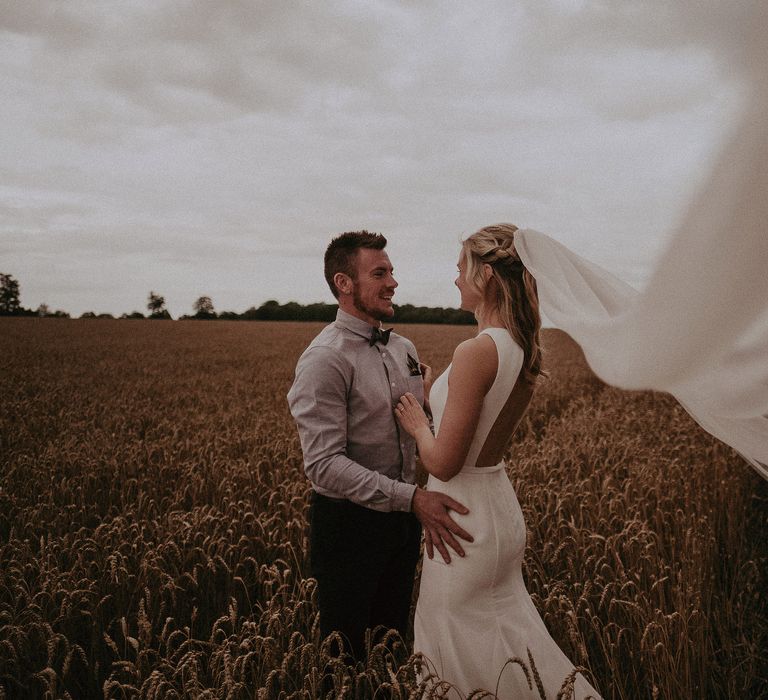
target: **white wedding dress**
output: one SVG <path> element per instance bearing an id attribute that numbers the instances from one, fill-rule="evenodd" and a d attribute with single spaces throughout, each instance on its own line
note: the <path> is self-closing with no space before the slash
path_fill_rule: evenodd
<path id="1" fill-rule="evenodd" d="M 415 617 L 415 649 L 428 659 L 428 668 L 457 689 L 450 697 L 462 697 L 479 688 L 495 692 L 498 684 L 498 697 L 504 700 L 536 699 L 540 697 L 534 680 L 531 688 L 518 664 L 504 664 L 514 656 L 528 663 L 529 649 L 548 698 L 554 698 L 574 666 L 550 636 L 525 587 L 521 568 L 526 542 L 526 529 L 523 514 L 502 462 L 493 467 L 475 467 L 475 463 L 493 426 L 515 385 L 523 363 L 523 352 L 504 328 L 490 328 L 482 331 L 494 340 L 498 354 L 498 370 L 494 383 L 485 397 L 478 425 L 464 467 L 448 483 L 429 476 L 427 490 L 444 492 L 470 509 L 466 516 L 451 513 L 455 520 L 474 537 L 474 543 L 463 543 L 466 557 L 453 556 L 447 565 L 436 551 L 433 560 L 424 556 L 419 595 Z M 435 381 L 429 395 L 437 435 L 448 393 L 449 367 Z M 576 680 L 575 698 L 601 697 L 579 673 Z"/>

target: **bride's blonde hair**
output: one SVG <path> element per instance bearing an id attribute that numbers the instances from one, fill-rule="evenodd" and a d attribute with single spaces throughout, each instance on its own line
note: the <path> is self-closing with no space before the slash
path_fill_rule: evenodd
<path id="1" fill-rule="evenodd" d="M 535 279 L 523 264 L 515 248 L 514 237 L 517 227 L 511 224 L 498 224 L 484 227 L 467 238 L 462 243 L 462 254 L 466 269 L 466 279 L 482 295 L 484 302 L 475 312 L 477 317 L 483 313 L 487 304 L 497 308 L 501 321 L 524 352 L 523 376 L 532 384 L 542 372 L 542 355 L 539 336 L 541 324 L 537 291 Z M 484 263 L 490 265 L 495 284 L 491 290 L 490 279 L 486 281 L 483 270 Z"/>

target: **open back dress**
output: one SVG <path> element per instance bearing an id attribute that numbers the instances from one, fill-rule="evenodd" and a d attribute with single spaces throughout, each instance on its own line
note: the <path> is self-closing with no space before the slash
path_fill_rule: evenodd
<path id="1" fill-rule="evenodd" d="M 436 551 L 433 559 L 424 558 L 415 622 L 415 650 L 427 657 L 429 669 L 450 683 L 464 696 L 479 688 L 494 692 L 498 686 L 498 697 L 504 699 L 540 698 L 534 679 L 532 689 L 519 665 L 504 663 L 514 656 L 528 663 L 529 649 L 547 697 L 555 698 L 563 683 L 574 667 L 549 634 L 525 587 L 521 569 L 526 542 L 526 528 L 522 511 L 502 461 L 494 466 L 476 466 L 488 437 L 513 392 L 518 390 L 524 354 L 505 328 L 489 328 L 482 331 L 494 340 L 498 355 L 498 368 L 495 380 L 484 400 L 478 425 L 464 466 L 458 474 L 445 483 L 430 475 L 426 489 L 444 492 L 470 509 L 467 515 L 451 513 L 455 520 L 475 538 L 473 543 L 462 543 L 466 556 L 454 556 L 448 565 Z M 431 390 L 430 402 L 437 436 L 448 393 L 450 366 L 436 380 Z M 575 698 L 601 697 L 582 675 L 577 674 L 575 686 Z"/>

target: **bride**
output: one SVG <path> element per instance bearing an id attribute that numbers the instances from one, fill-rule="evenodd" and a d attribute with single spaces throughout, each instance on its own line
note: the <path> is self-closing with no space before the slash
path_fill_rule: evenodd
<path id="1" fill-rule="evenodd" d="M 507 444 L 530 402 L 541 370 L 540 321 L 536 283 L 515 249 L 515 225 L 503 224 L 483 228 L 462 242 L 456 284 L 461 294 L 461 308 L 474 312 L 478 321 L 478 336 L 457 346 L 451 365 L 434 382 L 428 398 L 434 418 L 435 437 L 430 430 L 428 419 L 414 395 L 404 394 L 394 411 L 401 427 L 416 439 L 421 460 L 429 474 L 428 490 L 440 491 L 465 504 L 470 513 L 455 518 L 475 539 L 465 546 L 465 555 L 446 563 L 432 555 L 441 533 L 424 530 L 426 552 L 416 613 L 414 650 L 423 654 L 439 676 L 465 695 L 478 688 L 495 691 L 499 698 L 540 698 L 537 686 L 539 679 L 547 697 L 555 697 L 574 667 L 549 634 L 526 589 L 521 569 L 526 541 L 526 527 L 521 509 L 506 473 L 503 458 Z M 575 698 L 600 697 L 581 674 L 575 675 Z M 505 663 L 514 657 L 535 666 L 538 679 L 529 682 L 519 664 Z"/>

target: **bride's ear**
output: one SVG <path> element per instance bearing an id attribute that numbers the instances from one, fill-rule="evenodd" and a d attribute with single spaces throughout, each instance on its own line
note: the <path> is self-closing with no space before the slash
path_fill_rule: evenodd
<path id="1" fill-rule="evenodd" d="M 484 281 L 486 285 L 493 276 L 493 269 L 491 265 L 485 262 L 482 267 L 483 273 Z"/>

